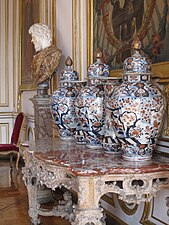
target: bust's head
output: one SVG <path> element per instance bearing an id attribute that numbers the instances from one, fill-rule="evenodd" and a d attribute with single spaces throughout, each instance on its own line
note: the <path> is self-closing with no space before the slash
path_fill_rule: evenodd
<path id="1" fill-rule="evenodd" d="M 37 24 L 33 24 L 29 29 L 29 34 L 31 35 L 33 44 L 34 44 L 35 51 L 37 52 L 42 50 L 50 46 L 51 46 L 52 42 L 52 34 L 50 29 L 47 25 L 40 23 L 35 23 Z"/>

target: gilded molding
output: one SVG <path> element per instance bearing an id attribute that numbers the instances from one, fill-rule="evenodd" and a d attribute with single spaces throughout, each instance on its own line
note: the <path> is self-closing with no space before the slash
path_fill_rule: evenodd
<path id="1" fill-rule="evenodd" d="M 52 26 L 53 40 L 53 44 L 56 45 L 56 0 L 52 0 Z"/>
<path id="2" fill-rule="evenodd" d="M 5 94 L 6 102 L 6 106 L 9 107 L 9 88 L 10 90 L 9 85 L 9 56 L 8 52 L 9 46 L 8 47 L 9 41 L 9 19 L 8 21 L 9 15 L 9 2 L 7 1 L 5 1 L 5 36 L 6 34 L 5 43 L 5 74 L 6 80 L 5 84 L 6 96 Z"/>
<path id="3" fill-rule="evenodd" d="M 3 39 L 0 40 L 0 64 L 1 72 L 2 75 L 1 78 L 3 82 L 1 82 L 1 84 L 3 87 L 3 96 L 0 96 L 0 102 L 2 98 L 4 99 L 4 101 L 0 103 L 0 107 L 9 107 L 9 68 L 9 55 L 8 51 L 9 47 L 9 20 L 8 22 L 9 14 L 9 1 L 1 1 L 0 4 L 1 11 L 0 14 L 0 18 L 3 22 L 4 20 L 4 27 L 3 25 L 0 31 L 1 31 L 1 37 L 3 34 L 4 40 L 4 45 L 2 48 L 2 41 Z M 3 64 L 4 66 L 4 72 L 3 69 Z M 4 50 L 6 52 L 3 52 L 3 48 Z"/>
<path id="4" fill-rule="evenodd" d="M 156 225 L 156 223 L 154 223 L 148 219 L 150 218 L 148 217 L 152 216 L 150 217 L 165 225 L 169 225 L 163 221 L 162 221 L 154 216 L 153 217 L 154 206 L 155 208 L 154 201 L 154 197 L 151 202 L 145 202 L 144 204 L 144 208 L 142 216 L 140 220 L 140 223 L 144 225 Z M 150 196 L 146 195 L 147 198 L 150 198 L 148 197 Z M 151 208 L 151 204 L 152 206 L 152 211 Z M 150 209 L 151 211 L 151 216 L 150 213 Z"/>
<path id="5" fill-rule="evenodd" d="M 88 33 L 87 40 L 87 65 L 91 65 L 89 64 L 93 63 L 93 0 L 87 0 L 87 8 L 88 6 L 87 11 L 88 11 L 87 16 L 87 35 Z"/>
<path id="6" fill-rule="evenodd" d="M 72 57 L 74 64 L 74 69 L 78 71 L 81 79 L 85 78 L 87 65 L 87 59 L 83 56 L 87 54 L 87 31 L 86 33 L 87 25 L 87 10 L 88 10 L 86 1 L 80 0 L 72 0 L 72 45 Z"/>
<path id="7" fill-rule="evenodd" d="M 166 223 L 153 215 L 155 204 L 155 202 L 154 197 L 152 201 L 152 205 L 151 218 L 152 218 L 157 221 L 161 223 L 161 224 L 168 225 L 168 223 Z M 167 201 L 167 198 L 166 199 Z M 167 205 L 167 204 L 166 203 L 166 205 Z"/>
<path id="8" fill-rule="evenodd" d="M 18 51 L 19 55 L 18 60 L 18 75 L 19 73 L 18 80 L 18 88 L 21 84 L 21 33 L 22 21 L 21 17 L 22 19 L 22 0 L 19 0 L 19 30 L 18 45 Z"/>
<path id="9" fill-rule="evenodd" d="M 19 92 L 17 98 L 17 110 L 18 112 L 21 111 L 21 92 Z"/>
<path id="10" fill-rule="evenodd" d="M 138 208 L 138 205 L 136 204 L 128 204 L 121 200 L 117 198 L 120 206 L 124 213 L 128 215 L 132 215 L 135 214 Z M 135 206 L 133 208 L 127 207 L 130 206 L 133 205 Z"/>
<path id="11" fill-rule="evenodd" d="M 73 14 L 72 23 L 72 43 L 73 41 L 72 45 L 73 57 L 72 56 L 74 64 L 74 69 L 77 70 L 77 63 L 78 59 L 77 61 L 78 53 L 78 44 L 77 46 L 78 40 L 78 0 L 72 0 L 72 16 Z"/>
<path id="12" fill-rule="evenodd" d="M 17 24 L 17 15 L 16 17 L 17 13 L 17 7 L 18 5 L 16 1 L 16 5 L 13 5 L 13 35 L 14 33 L 13 38 L 13 45 L 14 43 L 13 52 L 14 50 L 13 55 L 13 77 L 14 83 L 13 87 L 14 85 L 13 100 L 13 105 L 16 110 L 17 110 L 17 103 L 16 105 L 17 100 L 16 91 L 19 85 L 18 84 L 16 81 L 18 79 L 17 76 L 18 76 L 16 72 L 17 66 L 16 67 L 17 63 L 17 59 L 16 55 L 17 49 L 16 51 L 17 45 L 17 40 L 18 40 L 16 24 Z"/>
<path id="13" fill-rule="evenodd" d="M 151 203 L 149 202 L 145 202 L 144 204 L 144 208 L 143 213 L 141 217 L 140 222 L 141 224 L 146 225 L 146 223 L 144 223 L 148 221 L 148 219 L 150 212 Z M 146 194 L 145 196 L 147 199 L 148 195 L 148 194 Z M 150 222 L 149 224 L 151 224 Z"/>
<path id="14" fill-rule="evenodd" d="M 30 127 L 28 127 L 26 135 L 28 141 L 29 139 L 30 141 L 30 136 L 32 135 L 34 141 L 35 139 L 35 135 L 34 128 Z"/>
<path id="15" fill-rule="evenodd" d="M 105 194 L 105 195 L 102 196 L 101 199 L 106 202 L 112 206 L 116 207 L 115 206 L 115 203 L 112 195 L 112 197 L 111 197 Z"/>

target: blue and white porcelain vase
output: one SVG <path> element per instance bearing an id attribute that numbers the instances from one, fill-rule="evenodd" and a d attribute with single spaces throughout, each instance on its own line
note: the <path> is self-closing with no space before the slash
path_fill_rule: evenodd
<path id="1" fill-rule="evenodd" d="M 156 144 L 162 124 L 163 117 L 165 110 L 165 100 L 159 88 L 151 83 L 150 70 L 151 72 L 151 66 L 149 58 L 141 56 L 139 52 L 141 48 L 141 42 L 137 40 L 133 42 L 133 46 L 135 53 L 130 57 L 125 60 L 123 66 L 124 71 L 123 80 L 122 84 L 115 89 L 111 100 L 111 104 L 112 116 L 116 134 L 116 136 L 121 143 L 122 155 L 123 159 L 134 161 L 147 160 L 151 159 L 153 150 Z"/>
<path id="2" fill-rule="evenodd" d="M 109 67 L 101 61 L 102 56 L 102 52 L 98 50 L 97 55 L 97 59 L 95 63 L 90 65 L 88 69 L 88 79 L 87 84 L 80 92 L 77 97 L 75 107 L 76 113 L 80 126 L 82 130 L 85 135 L 86 143 L 89 148 L 102 148 L 102 143 L 104 132 L 104 96 L 105 98 L 104 90 L 104 84 L 105 80 L 101 78 L 103 78 L 109 76 Z"/>
<path id="3" fill-rule="evenodd" d="M 115 88 L 121 84 L 121 78 L 117 77 L 108 77 L 107 79 L 106 77 L 106 82 L 104 86 L 105 94 L 105 109 L 104 128 L 104 133 L 102 145 L 106 153 L 121 154 L 121 145 L 119 141 L 116 137 L 116 135 L 114 127 L 114 122 L 112 116 L 111 103 L 113 99 L 112 98 L 113 92 Z"/>
<path id="4" fill-rule="evenodd" d="M 69 57 L 68 57 L 65 62 L 66 68 L 61 72 L 60 77 L 60 86 L 51 96 L 51 112 L 55 121 L 56 124 L 59 129 L 59 135 L 61 139 L 73 139 L 73 136 L 77 126 L 77 120 L 74 107 L 75 98 L 76 98 L 78 92 L 76 88 L 76 82 L 78 82 L 79 78 L 79 74 L 75 71 L 72 68 L 73 63 L 71 58 Z"/>

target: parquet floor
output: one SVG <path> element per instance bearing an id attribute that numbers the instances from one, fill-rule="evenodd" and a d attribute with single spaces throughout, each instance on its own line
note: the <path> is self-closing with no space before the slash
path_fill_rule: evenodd
<path id="1" fill-rule="evenodd" d="M 30 219 L 28 215 L 28 200 L 26 188 L 23 182 L 22 177 L 21 169 L 17 172 L 14 168 L 11 172 L 9 161 L 10 160 L 6 160 L 2 159 L 0 161 L 0 225 L 31 225 Z M 67 220 L 59 218 L 60 217 L 40 217 L 41 219 L 41 225 L 70 225 L 70 224 Z M 106 225 L 112 225 L 117 223 L 110 222 L 107 220 Z"/>
<path id="2" fill-rule="evenodd" d="M 31 223 L 28 214 L 28 203 L 27 192 L 24 183 L 23 183 L 21 171 L 17 172 L 15 169 L 11 172 L 9 164 L 9 161 L 4 160 L 0 160 L 0 225 L 30 225 Z M 67 221 L 63 219 L 54 217 L 41 217 L 41 225 L 69 225 L 71 224 Z"/>

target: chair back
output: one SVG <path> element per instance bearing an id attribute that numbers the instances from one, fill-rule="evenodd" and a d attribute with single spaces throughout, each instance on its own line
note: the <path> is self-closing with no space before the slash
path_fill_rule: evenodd
<path id="1" fill-rule="evenodd" d="M 14 126 L 11 138 L 11 144 L 15 144 L 17 145 L 19 138 L 22 125 L 24 119 L 24 115 L 21 111 L 17 116 L 15 120 Z"/>

